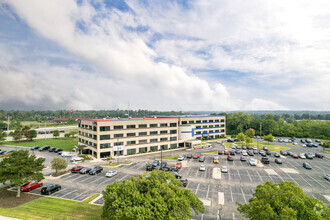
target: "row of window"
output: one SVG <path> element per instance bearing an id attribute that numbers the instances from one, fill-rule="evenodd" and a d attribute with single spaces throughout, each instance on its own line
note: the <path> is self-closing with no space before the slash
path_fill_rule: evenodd
<path id="1" fill-rule="evenodd" d="M 225 131 L 223 128 L 220 132 L 220 130 L 213 130 L 215 131 L 211 130 L 207 132 L 208 131 L 203 131 L 203 135 L 204 134 L 209 134 L 214 133 L 225 132 Z M 201 131 L 197 131 L 196 134 L 196 135 L 201 134 L 202 134 L 202 132 Z"/>
<path id="2" fill-rule="evenodd" d="M 181 123 L 182 125 L 189 124 L 204 123 L 211 123 L 222 122 L 222 123 L 226 120 L 222 119 L 221 120 L 217 119 L 214 120 L 212 119 L 208 120 L 199 120 L 193 121 L 195 120 L 187 121 L 182 121 Z"/>
<path id="3" fill-rule="evenodd" d="M 129 125 L 125 125 L 127 126 L 121 125 L 117 125 L 113 126 L 113 129 L 116 130 L 127 129 L 144 128 L 149 128 L 166 127 L 177 127 L 177 123 L 163 123 L 157 124 L 159 123 L 155 123 L 153 124 L 147 124 Z M 79 127 L 87 129 L 96 131 L 97 127 L 95 126 L 80 124 Z M 110 126 L 100 126 L 100 131 L 110 131 Z"/>
<path id="4" fill-rule="evenodd" d="M 206 125 L 200 126 L 196 126 L 196 129 L 211 128 L 224 127 L 224 124 L 218 124 L 214 125 L 210 125 L 208 126 Z"/>
<path id="5" fill-rule="evenodd" d="M 177 130 L 170 130 L 170 132 L 167 131 L 167 130 L 163 130 L 158 132 L 159 131 L 142 132 L 136 133 L 134 132 L 130 133 L 126 133 L 126 137 L 123 133 L 119 134 L 114 134 L 113 137 L 114 138 L 134 137 L 147 136 L 148 136 L 148 132 L 150 136 L 151 135 L 166 134 L 177 134 Z M 107 140 L 111 139 L 111 135 L 100 135 L 100 140 Z"/>

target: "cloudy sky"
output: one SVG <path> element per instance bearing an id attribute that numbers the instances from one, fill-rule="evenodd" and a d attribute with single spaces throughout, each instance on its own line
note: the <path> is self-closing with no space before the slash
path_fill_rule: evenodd
<path id="1" fill-rule="evenodd" d="M 298 0 L 258 0 L 169 0 L 165 1 L 155 0 L 98 0 L 92 1 L 54 0 L 0 0 L 0 109 L 37 110 L 54 109 L 126 109 L 129 103 L 131 109 L 170 110 L 210 110 L 214 111 L 237 110 L 330 110 L 330 2 L 326 0 L 322 1 Z"/>

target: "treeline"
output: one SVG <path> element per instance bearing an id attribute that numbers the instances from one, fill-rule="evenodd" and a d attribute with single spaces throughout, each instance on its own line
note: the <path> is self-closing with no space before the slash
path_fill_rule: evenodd
<path id="1" fill-rule="evenodd" d="M 242 132 L 244 133 L 247 129 L 252 128 L 256 130 L 256 135 L 260 135 L 260 124 L 261 126 L 261 135 L 266 135 L 271 134 L 275 136 L 288 137 L 308 137 L 313 138 L 326 139 L 330 140 L 330 121 L 321 121 L 307 120 L 305 119 L 298 121 L 294 119 L 286 120 L 282 117 L 278 115 L 269 114 L 259 115 L 256 118 L 254 114 L 247 114 L 240 112 L 225 114 L 227 113 L 220 113 L 220 115 L 226 115 L 226 125 L 227 131 L 225 132 L 229 135 L 235 135 Z"/>

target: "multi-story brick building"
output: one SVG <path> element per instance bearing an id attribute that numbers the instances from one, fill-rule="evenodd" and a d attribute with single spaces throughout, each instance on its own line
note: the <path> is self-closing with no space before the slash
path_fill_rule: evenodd
<path id="1" fill-rule="evenodd" d="M 85 145 L 88 153 L 96 158 L 103 158 L 108 156 L 127 155 L 146 152 L 171 149 L 182 147 L 191 147 L 193 142 L 197 139 L 208 138 L 217 138 L 225 135 L 225 116 L 185 116 L 183 117 L 166 117 L 144 118 L 103 119 L 82 119 L 78 120 L 78 145 Z"/>

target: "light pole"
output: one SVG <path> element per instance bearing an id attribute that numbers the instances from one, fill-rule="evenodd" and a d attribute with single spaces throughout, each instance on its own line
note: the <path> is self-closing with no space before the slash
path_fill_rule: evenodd
<path id="1" fill-rule="evenodd" d="M 46 120 L 45 122 L 45 140 L 46 138 Z"/>

